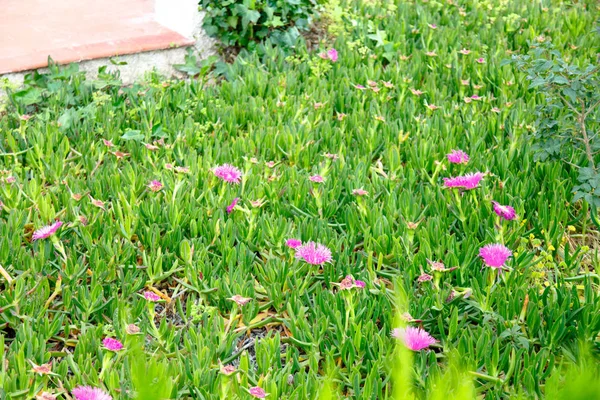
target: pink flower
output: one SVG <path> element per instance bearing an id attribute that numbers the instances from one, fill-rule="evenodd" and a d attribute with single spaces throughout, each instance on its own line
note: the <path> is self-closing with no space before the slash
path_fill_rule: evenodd
<path id="1" fill-rule="evenodd" d="M 147 186 L 151 191 L 156 192 L 160 191 L 163 187 L 164 186 L 160 181 L 156 180 L 152 180 Z"/>
<path id="2" fill-rule="evenodd" d="M 358 84 L 353 84 L 354 87 L 359 90 L 365 90 L 366 88 L 365 86 Z"/>
<path id="3" fill-rule="evenodd" d="M 512 256 L 512 252 L 508 248 L 501 244 L 490 244 L 480 248 L 479 255 L 487 266 L 499 269 L 503 267 L 507 259 Z"/>
<path id="4" fill-rule="evenodd" d="M 35 231 L 32 236 L 32 240 L 46 239 L 47 238 L 54 234 L 60 227 L 63 223 L 64 222 L 58 221 L 57 221 L 53 223 L 53 224 L 45 226 Z"/>
<path id="5" fill-rule="evenodd" d="M 352 194 L 358 196 L 363 196 L 368 195 L 368 191 L 365 190 L 361 188 L 357 188 L 352 191 Z"/>
<path id="6" fill-rule="evenodd" d="M 432 276 L 426 273 L 422 273 L 417 279 L 418 282 L 424 282 L 432 280 L 433 278 Z"/>
<path id="7" fill-rule="evenodd" d="M 75 388 L 72 392 L 73 396 L 75 396 L 76 400 L 112 400 L 112 396 L 107 393 L 101 389 L 97 388 L 93 388 L 89 386 L 80 386 Z"/>
<path id="8" fill-rule="evenodd" d="M 499 216 L 505 219 L 506 220 L 514 220 L 516 217 L 516 213 L 513 207 L 509 206 L 500 205 L 497 201 L 492 201 L 494 212 Z"/>
<path id="9" fill-rule="evenodd" d="M 227 182 L 236 184 L 240 183 L 240 179 L 242 175 L 241 171 L 237 168 L 231 165 L 227 164 L 223 164 L 223 165 L 215 167 L 213 170 L 214 175 L 218 177 Z"/>
<path id="10" fill-rule="evenodd" d="M 338 59 L 338 53 L 336 49 L 334 48 L 332 48 L 327 51 L 327 56 L 332 62 L 336 62 Z"/>
<path id="11" fill-rule="evenodd" d="M 407 348 L 414 351 L 419 351 L 427 348 L 433 344 L 437 342 L 428 332 L 420 328 L 419 328 L 409 326 L 405 328 L 395 328 L 392 332 L 392 337 L 399 339 L 403 341 Z"/>
<path id="12" fill-rule="evenodd" d="M 290 248 L 295 249 L 301 246 L 302 246 L 302 244 L 301 240 L 300 240 L 292 238 L 286 241 L 286 246 L 288 246 Z"/>
<path id="13" fill-rule="evenodd" d="M 355 280 L 354 283 L 355 287 L 362 289 L 366 287 L 366 283 L 363 281 L 359 280 Z"/>
<path id="14" fill-rule="evenodd" d="M 311 241 L 297 248 L 296 251 L 295 258 L 302 259 L 306 262 L 313 265 L 321 265 L 332 261 L 331 251 L 325 246 Z"/>
<path id="15" fill-rule="evenodd" d="M 478 58 L 476 61 L 477 63 L 484 64 L 485 62 L 485 58 Z"/>
<path id="16" fill-rule="evenodd" d="M 159 296 L 155 293 L 151 291 L 145 291 L 144 294 L 144 298 L 149 301 L 154 302 L 161 300 L 161 297 Z"/>
<path id="17" fill-rule="evenodd" d="M 123 344 L 118 340 L 113 338 L 107 337 L 102 341 L 103 346 L 108 350 L 113 351 L 118 351 L 123 349 Z"/>
<path id="18" fill-rule="evenodd" d="M 332 62 L 336 62 L 338 59 L 338 53 L 336 49 L 332 48 L 327 51 L 328 52 L 323 52 L 319 53 L 319 57 L 325 60 L 329 60 Z"/>
<path id="19" fill-rule="evenodd" d="M 226 210 L 229 215 L 232 212 L 239 200 L 240 199 L 236 197 L 232 202 L 227 208 Z"/>
<path id="20" fill-rule="evenodd" d="M 324 182 L 324 178 L 322 176 L 318 175 L 314 175 L 309 177 L 309 180 L 316 183 L 320 183 Z"/>
<path id="21" fill-rule="evenodd" d="M 468 155 L 468 154 L 461 150 L 452 150 L 448 155 L 447 153 L 447 158 L 450 163 L 460 164 L 464 164 L 468 163 L 469 159 L 470 159 Z"/>
<path id="22" fill-rule="evenodd" d="M 450 178 L 444 178 L 444 185 L 449 188 L 460 188 L 468 190 L 478 187 L 479 183 L 483 177 L 483 173 L 479 172 L 467 174 L 463 176 L 459 176 Z"/>
<path id="23" fill-rule="evenodd" d="M 265 398 L 267 394 L 266 393 L 263 389 L 257 386 L 256 386 L 249 389 L 249 394 L 256 398 Z"/>
<path id="24" fill-rule="evenodd" d="M 471 51 L 467 49 L 463 48 L 464 49 L 459 50 L 459 54 L 460 53 L 464 55 L 467 55 L 471 53 Z"/>

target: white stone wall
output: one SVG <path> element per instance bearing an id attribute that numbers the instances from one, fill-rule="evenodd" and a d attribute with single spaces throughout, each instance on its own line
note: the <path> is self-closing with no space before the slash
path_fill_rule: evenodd
<path id="1" fill-rule="evenodd" d="M 81 71 L 85 71 L 92 80 L 96 76 L 99 67 L 106 65 L 110 71 L 119 70 L 124 84 L 127 85 L 139 80 L 149 71 L 155 70 L 165 77 L 173 77 L 184 78 L 185 75 L 174 69 L 172 65 L 184 63 L 184 58 L 187 53 L 187 48 L 174 48 L 120 56 L 116 59 L 120 62 L 125 62 L 127 65 L 115 65 L 110 62 L 110 58 L 103 58 L 83 61 L 78 63 Z M 187 37 L 195 39 L 194 47 L 200 59 L 205 58 L 215 53 L 215 41 L 204 33 L 202 26 L 203 13 L 198 10 L 198 0 L 155 0 L 156 19 L 161 24 Z M 17 86 L 21 85 L 25 75 L 32 71 L 22 71 L 22 72 L 0 75 L 0 81 L 7 79 L 12 85 Z M 6 94 L 0 88 L 0 101 Z M 41 73 L 48 69 L 40 69 Z"/>

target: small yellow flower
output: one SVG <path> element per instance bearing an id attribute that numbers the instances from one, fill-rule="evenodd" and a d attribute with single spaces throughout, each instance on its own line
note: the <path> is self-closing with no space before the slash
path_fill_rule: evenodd
<path id="1" fill-rule="evenodd" d="M 576 230 L 576 229 L 573 225 L 569 225 L 568 227 L 568 231 L 571 232 L 575 232 Z"/>
<path id="2" fill-rule="evenodd" d="M 549 251 L 552 251 L 556 250 L 554 246 L 553 245 L 549 245 L 548 248 Z"/>

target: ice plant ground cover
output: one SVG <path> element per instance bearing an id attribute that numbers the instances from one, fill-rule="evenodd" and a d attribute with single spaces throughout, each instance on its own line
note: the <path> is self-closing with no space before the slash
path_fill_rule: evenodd
<path id="1" fill-rule="evenodd" d="M 600 13 L 595 3 L 456 0 L 418 2 L 331 2 L 329 15 L 337 38 L 310 52 L 302 48 L 288 56 L 268 47 L 264 56 L 242 55 L 217 83 L 163 81 L 154 76 L 142 84 L 122 88 L 117 77 L 101 73 L 96 81 L 87 80 L 72 67 L 30 77 L 24 90 L 12 94 L 0 119 L 0 344 L 0 397 L 10 399 L 146 399 L 473 398 L 597 398 L 600 312 L 598 234 L 581 202 L 572 202 L 577 171 L 564 163 L 534 163 L 528 134 L 533 128 L 535 106 L 544 100 L 527 89 L 527 78 L 511 66 L 500 67 L 501 61 L 541 40 L 551 40 L 573 60 L 594 60 L 600 43 L 593 30 Z"/>

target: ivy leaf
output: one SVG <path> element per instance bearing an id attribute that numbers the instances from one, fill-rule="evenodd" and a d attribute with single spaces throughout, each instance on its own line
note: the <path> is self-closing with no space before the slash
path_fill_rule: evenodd
<path id="1" fill-rule="evenodd" d="M 372 40 L 373 40 L 377 43 L 375 47 L 381 47 L 385 46 L 387 37 L 387 35 L 386 31 L 381 30 L 377 30 L 375 34 L 369 34 L 367 37 Z"/>
<path id="2" fill-rule="evenodd" d="M 138 130 L 128 130 L 120 137 L 125 140 L 141 141 L 145 139 L 145 135 L 141 134 L 142 133 Z"/>

